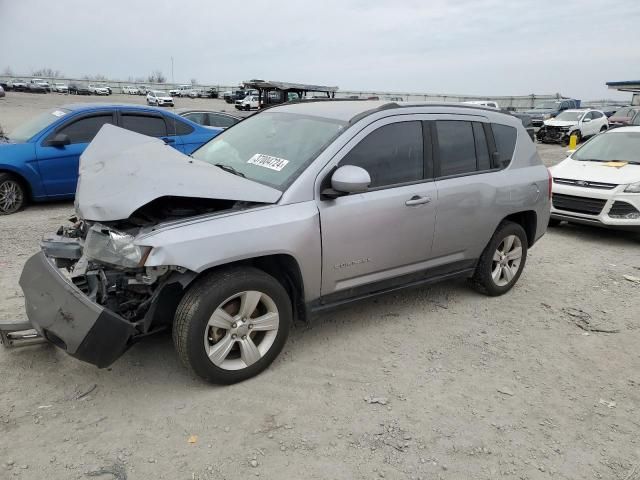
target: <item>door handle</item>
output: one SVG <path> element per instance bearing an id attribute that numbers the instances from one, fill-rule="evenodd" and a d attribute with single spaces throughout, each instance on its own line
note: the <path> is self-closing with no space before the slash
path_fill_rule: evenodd
<path id="1" fill-rule="evenodd" d="M 405 202 L 406 207 L 407 206 L 414 206 L 431 203 L 431 197 L 416 196 L 418 195 L 414 196 L 410 199 Z"/>

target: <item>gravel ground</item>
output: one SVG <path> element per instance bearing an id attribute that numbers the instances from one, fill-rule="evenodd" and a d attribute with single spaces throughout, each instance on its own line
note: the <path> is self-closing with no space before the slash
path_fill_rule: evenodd
<path id="1" fill-rule="evenodd" d="M 220 388 L 204 384 L 179 366 L 169 336 L 153 337 L 135 346 L 110 368 L 103 370 L 78 362 L 48 344 L 0 351 L 0 478 L 47 479 L 113 478 L 148 479 L 332 478 L 473 479 L 640 479 L 640 285 L 625 279 L 624 275 L 640 276 L 640 238 L 632 234 L 570 225 L 551 230 L 530 252 L 525 271 L 516 287 L 507 295 L 491 299 L 472 292 L 462 280 L 380 297 L 324 314 L 307 327 L 296 327 L 280 358 L 262 375 L 238 385 Z M 0 218 L 0 314 L 2 319 L 25 318 L 18 280 L 23 261 L 38 249 L 40 235 L 61 225 L 73 210 L 70 203 L 33 206 L 17 214 Z M 10 94 L 0 102 L 0 124 L 9 129 L 38 111 L 68 101 L 57 95 Z M 563 148 L 548 146 L 539 149 L 547 165 L 563 158 Z M 220 106 L 222 101 L 184 99 L 185 105 Z M 585 318 L 597 327 L 619 333 L 599 333 L 582 330 Z"/>

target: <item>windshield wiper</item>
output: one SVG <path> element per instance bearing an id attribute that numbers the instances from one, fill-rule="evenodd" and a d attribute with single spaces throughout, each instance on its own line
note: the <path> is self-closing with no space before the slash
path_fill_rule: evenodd
<path id="1" fill-rule="evenodd" d="M 242 177 L 245 178 L 246 176 L 245 174 L 235 169 L 234 167 L 220 163 L 217 163 L 214 165 L 221 169 L 228 172 Z"/>

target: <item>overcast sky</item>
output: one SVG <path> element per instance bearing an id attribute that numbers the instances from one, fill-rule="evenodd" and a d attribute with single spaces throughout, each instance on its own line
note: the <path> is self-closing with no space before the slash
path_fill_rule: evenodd
<path id="1" fill-rule="evenodd" d="M 28 74 L 41 67 L 56 69 L 68 76 L 103 74 L 116 79 L 143 76 L 160 69 L 171 82 L 171 59 L 173 55 L 175 82 L 186 82 L 195 77 L 200 83 L 229 85 L 253 78 L 339 86 L 343 90 L 372 90 L 489 95 L 511 95 L 560 93 L 582 99 L 631 98 L 606 89 L 605 81 L 640 79 L 640 0 L 333 0 L 309 2 L 302 0 L 247 0 L 243 2 L 199 0 L 100 0 L 65 0 L 58 2 L 39 0 L 0 0 L 0 74 L 9 66 L 14 72 Z"/>

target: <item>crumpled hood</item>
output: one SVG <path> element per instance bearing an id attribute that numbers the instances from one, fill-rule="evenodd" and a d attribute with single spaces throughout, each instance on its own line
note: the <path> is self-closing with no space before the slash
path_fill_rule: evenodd
<path id="1" fill-rule="evenodd" d="M 208 163 L 193 159 L 168 146 L 161 140 L 105 124 L 80 157 L 79 174 L 75 204 L 76 211 L 80 218 L 97 221 L 109 221 L 126 219 L 139 208 L 158 198 L 167 196 L 215 199 L 267 203 L 276 203 L 282 193 L 275 189 L 224 171 Z"/>
<path id="2" fill-rule="evenodd" d="M 640 165 L 630 164 L 620 167 L 612 167 L 603 162 L 579 161 L 568 158 L 550 169 L 553 177 L 616 184 L 626 184 L 635 183 L 640 181 Z"/>

